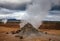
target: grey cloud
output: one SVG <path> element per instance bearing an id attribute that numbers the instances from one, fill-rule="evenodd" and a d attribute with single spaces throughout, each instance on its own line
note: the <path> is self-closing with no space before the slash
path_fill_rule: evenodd
<path id="1" fill-rule="evenodd" d="M 30 2 L 32 0 L 0 0 L 0 7 L 9 9 L 14 10 L 25 10 L 26 6 L 26 4 Z"/>
<path id="2" fill-rule="evenodd" d="M 55 10 L 59 10 L 60 12 L 60 5 L 54 5 L 51 9 L 51 11 Z"/>
<path id="3" fill-rule="evenodd" d="M 60 5 L 60 0 L 50 0 L 53 5 Z"/>
<path id="4" fill-rule="evenodd" d="M 20 4 L 22 5 L 18 4 L 11 4 L 7 3 L 5 4 L 0 4 L 0 7 L 13 10 L 25 10 L 26 6 L 26 4 Z"/>
<path id="5" fill-rule="evenodd" d="M 18 12 L 20 10 L 12 10 L 4 8 L 1 8 L 0 6 L 0 14 L 11 14 L 15 12 Z"/>
<path id="6" fill-rule="evenodd" d="M 48 15 L 59 15 L 60 17 L 60 11 L 54 10 L 56 11 L 49 11 L 50 14 Z"/>
<path id="7" fill-rule="evenodd" d="M 0 0 L 0 14 L 12 14 L 16 12 L 23 11 L 26 9 L 26 4 L 30 2 L 30 0 L 29 1 L 27 0 L 19 0 L 21 1 L 17 0 Z"/>
<path id="8" fill-rule="evenodd" d="M 48 17 L 45 18 L 44 21 L 60 21 L 60 16 L 57 15 L 48 15 Z M 50 17 L 49 16 L 50 16 Z"/>
<path id="9" fill-rule="evenodd" d="M 50 11 L 49 13 L 51 14 L 48 14 L 46 18 L 45 17 L 44 21 L 60 21 L 60 11 Z"/>

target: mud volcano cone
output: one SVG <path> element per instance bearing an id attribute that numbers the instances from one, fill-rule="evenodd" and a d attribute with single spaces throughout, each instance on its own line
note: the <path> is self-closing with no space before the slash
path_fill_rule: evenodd
<path id="1" fill-rule="evenodd" d="M 28 23 L 23 27 L 21 29 L 20 36 L 24 36 L 22 37 L 26 36 L 30 36 L 32 34 L 38 35 L 39 33 L 39 31 L 30 24 Z"/>

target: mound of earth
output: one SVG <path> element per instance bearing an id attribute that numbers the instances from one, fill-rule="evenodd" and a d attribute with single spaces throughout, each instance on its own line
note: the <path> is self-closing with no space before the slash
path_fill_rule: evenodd
<path id="1" fill-rule="evenodd" d="M 22 26 L 20 33 L 19 31 L 20 36 L 30 36 L 31 34 L 38 35 L 39 35 L 39 31 L 30 24 L 28 22 L 23 28 Z"/>

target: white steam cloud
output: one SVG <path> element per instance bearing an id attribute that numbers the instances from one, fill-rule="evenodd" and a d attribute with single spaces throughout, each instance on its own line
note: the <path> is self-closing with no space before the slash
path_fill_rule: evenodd
<path id="1" fill-rule="evenodd" d="M 39 27 L 41 24 L 43 19 L 47 16 L 48 12 L 51 8 L 51 4 L 49 0 L 32 0 L 32 4 L 28 4 L 26 12 L 28 12 L 24 15 L 25 16 L 21 18 L 24 19 L 28 22 L 32 24 L 35 28 Z"/>
<path id="2" fill-rule="evenodd" d="M 59 3 L 60 3 L 59 1 L 60 1 L 60 0 L 36 0 L 32 0 L 32 3 L 30 4 L 28 4 L 27 8 L 26 12 L 27 11 L 26 17 L 24 14 L 25 17 L 22 18 L 27 18 L 25 20 L 30 23 L 36 28 L 38 28 L 41 24 L 43 20 L 49 13 L 49 11 L 52 7 L 53 6 L 52 3 L 54 3 L 54 5 L 59 5 L 60 5 Z M 57 1 L 57 2 L 56 3 L 56 1 Z"/>

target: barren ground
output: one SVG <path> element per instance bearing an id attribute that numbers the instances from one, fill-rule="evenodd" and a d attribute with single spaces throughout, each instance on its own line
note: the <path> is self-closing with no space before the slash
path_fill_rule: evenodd
<path id="1" fill-rule="evenodd" d="M 12 35 L 10 32 L 13 31 L 15 31 L 19 29 L 19 28 L 14 27 L 16 28 L 3 27 L 0 27 L 0 41 L 60 41 L 60 39 L 51 38 L 53 39 L 43 37 L 39 37 L 31 38 L 32 39 L 28 38 L 24 39 L 20 39 L 19 37 L 15 37 L 13 33 Z M 44 33 L 46 32 L 51 35 L 53 35 L 60 36 L 60 30 L 52 30 L 44 29 L 40 29 L 42 30 L 38 30 Z M 10 34 L 6 34 L 6 32 L 9 32 L 9 33 Z"/>

